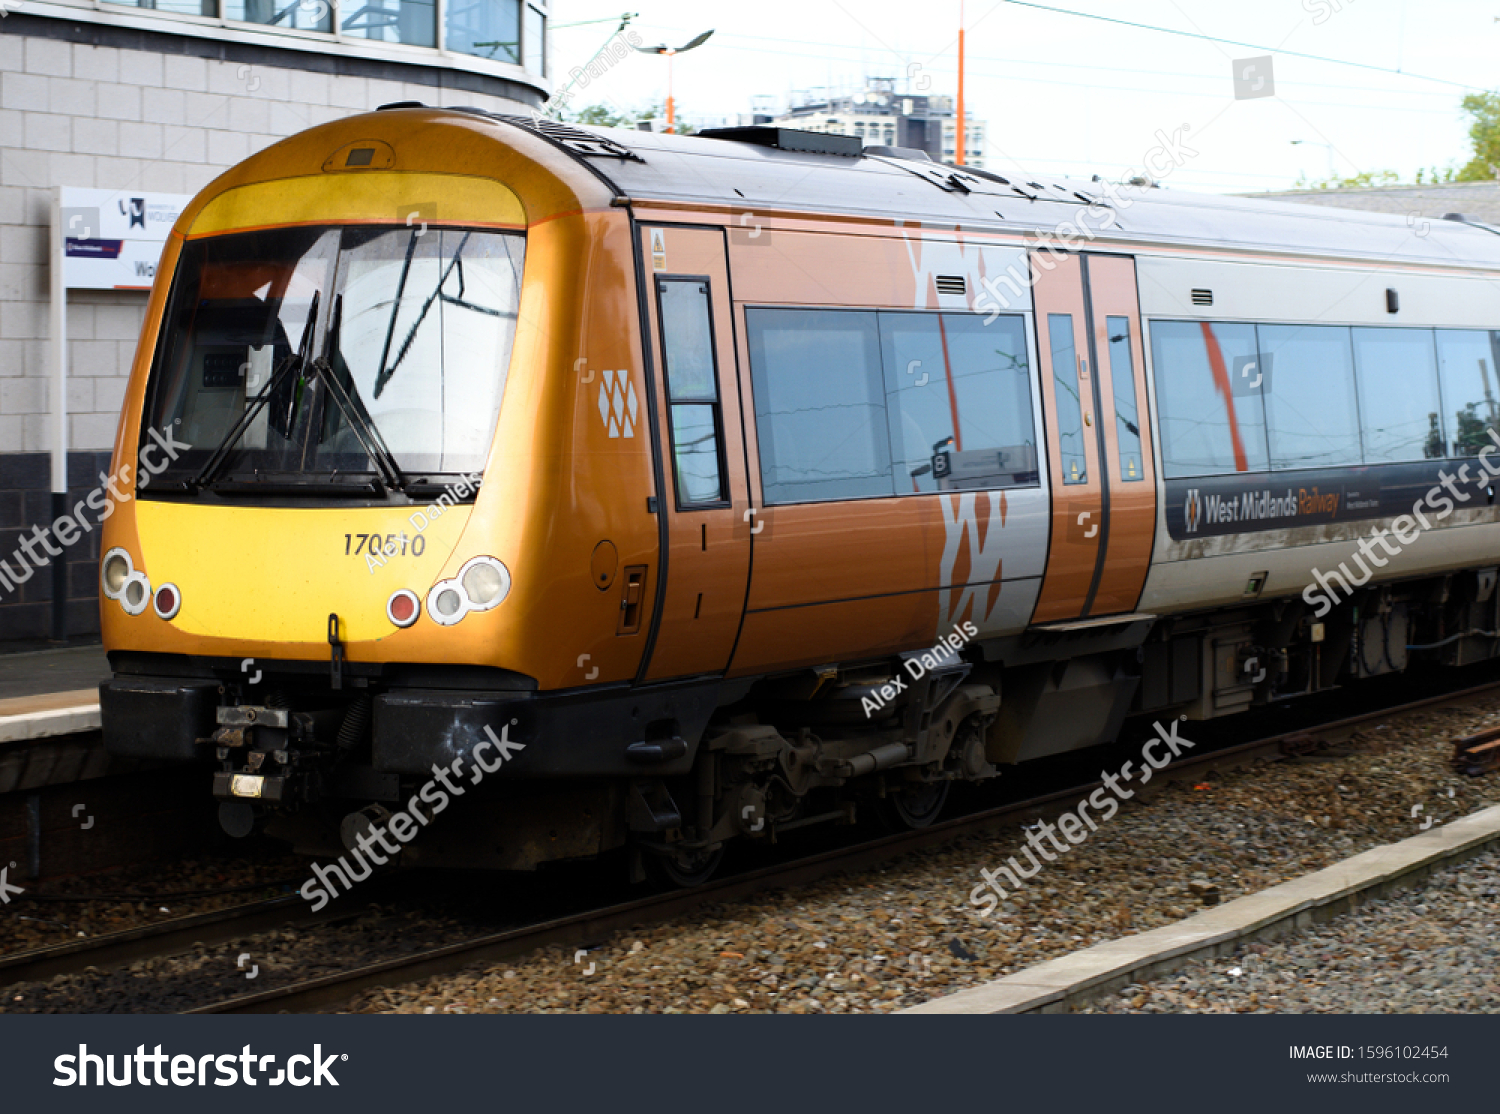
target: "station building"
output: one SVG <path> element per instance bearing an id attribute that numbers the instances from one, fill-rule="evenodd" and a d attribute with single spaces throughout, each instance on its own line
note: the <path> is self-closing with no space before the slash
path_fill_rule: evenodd
<path id="1" fill-rule="evenodd" d="M 51 296 L 51 223 L 56 188 L 107 190 L 124 212 L 147 195 L 193 195 L 222 171 L 281 138 L 333 119 L 402 100 L 520 113 L 542 104 L 551 90 L 547 61 L 548 6 L 544 0 L 109 0 L 0 0 L 0 573 L 20 571 L 16 553 L 34 529 L 54 521 Z M 127 377 L 143 321 L 148 278 L 138 288 L 82 289 L 67 293 L 68 372 L 66 402 L 68 507 L 94 489 L 107 470 Z M 0 648 L 98 632 L 96 530 L 18 584 L 0 575 Z"/>
<path id="2" fill-rule="evenodd" d="M 891 146 L 924 150 L 934 162 L 955 163 L 957 148 L 957 116 L 953 97 L 919 92 L 898 92 L 894 78 L 871 78 L 864 89 L 858 93 L 796 96 L 787 111 L 769 122 L 802 130 L 858 136 L 868 146 Z M 987 123 L 965 111 L 965 165 L 983 169 Z"/>

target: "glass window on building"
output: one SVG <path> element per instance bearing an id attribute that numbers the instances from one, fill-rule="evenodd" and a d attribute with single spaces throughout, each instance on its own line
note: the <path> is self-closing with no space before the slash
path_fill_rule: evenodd
<path id="1" fill-rule="evenodd" d="M 446 6 L 446 45 L 447 49 L 511 64 L 521 65 L 520 0 L 449 0 Z"/>
<path id="2" fill-rule="evenodd" d="M 345 0 L 340 9 L 340 31 L 346 35 L 382 41 L 429 47 L 436 47 L 436 0 Z"/>
<path id="3" fill-rule="evenodd" d="M 131 6 L 175 14 L 211 17 L 218 17 L 217 0 L 110 0 L 111 3 L 119 3 L 125 6 Z M 298 0 L 291 0 L 294 6 Z"/>
<path id="4" fill-rule="evenodd" d="M 539 8 L 528 4 L 525 10 L 525 19 L 522 44 L 524 68 L 530 72 L 545 75 L 545 17 Z"/>
<path id="5" fill-rule="evenodd" d="M 290 29 L 332 32 L 332 5 L 326 0 L 224 0 L 224 18 Z M 208 9 L 213 6 L 214 0 L 202 0 L 203 6 Z M 203 14 L 215 14 L 206 10 Z M 155 7 L 160 8 L 159 0 Z"/>

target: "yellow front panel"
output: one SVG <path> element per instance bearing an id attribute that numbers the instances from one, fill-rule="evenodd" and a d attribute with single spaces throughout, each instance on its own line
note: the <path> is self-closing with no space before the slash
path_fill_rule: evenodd
<path id="1" fill-rule="evenodd" d="M 193 220 L 188 235 L 192 237 L 281 225 L 358 223 L 362 222 L 403 223 L 429 220 L 472 226 L 521 228 L 526 224 L 525 212 L 516 194 L 500 182 L 471 176 L 412 172 L 371 171 L 298 177 L 237 187 L 213 198 Z"/>
<path id="2" fill-rule="evenodd" d="M 326 643 L 328 614 L 338 613 L 342 640 L 352 643 L 378 640 L 399 631 L 386 616 L 386 602 L 396 589 L 409 588 L 423 601 L 424 613 L 417 625 L 432 625 L 425 613 L 426 591 L 438 579 L 473 511 L 469 505 L 452 506 L 418 532 L 425 508 L 271 508 L 136 501 L 134 505 L 146 575 L 154 586 L 172 582 L 181 590 L 182 606 L 172 625 L 188 634 L 276 643 Z M 375 560 L 356 552 L 361 534 L 396 537 L 395 554 Z"/>

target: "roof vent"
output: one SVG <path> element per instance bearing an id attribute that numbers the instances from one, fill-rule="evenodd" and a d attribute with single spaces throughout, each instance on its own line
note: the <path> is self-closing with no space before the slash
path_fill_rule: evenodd
<path id="1" fill-rule="evenodd" d="M 599 156 L 645 163 L 644 158 L 614 139 L 545 117 L 494 113 L 473 106 L 451 106 L 446 110 L 497 120 L 536 134 L 565 149 L 583 156 Z"/>
<path id="2" fill-rule="evenodd" d="M 862 148 L 865 156 L 878 156 L 932 162 L 930 154 L 922 149 L 905 147 L 874 145 Z"/>
<path id="3" fill-rule="evenodd" d="M 1192 289 L 1190 293 L 1191 303 L 1198 306 L 1210 306 L 1214 304 L 1214 300 L 1213 291 L 1206 289 Z"/>
<path id="4" fill-rule="evenodd" d="M 962 295 L 966 294 L 966 284 L 964 276 L 937 275 L 936 280 L 936 287 L 939 294 Z"/>
<path id="5" fill-rule="evenodd" d="M 769 126 L 748 126 L 740 127 L 704 129 L 696 133 L 698 138 L 725 140 L 790 151 L 834 155 L 853 158 L 859 157 L 863 150 L 863 141 L 855 136 L 814 132 Z"/>

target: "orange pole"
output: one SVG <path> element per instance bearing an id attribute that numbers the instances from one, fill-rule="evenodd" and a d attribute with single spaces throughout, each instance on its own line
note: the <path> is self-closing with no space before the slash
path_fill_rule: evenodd
<path id="1" fill-rule="evenodd" d="M 667 132 L 675 135 L 674 118 L 674 107 L 672 77 L 673 54 L 667 53 L 669 73 L 668 94 L 666 105 L 667 119 Z"/>
<path id="2" fill-rule="evenodd" d="M 960 9 L 960 26 L 958 34 L 958 76 L 957 99 L 956 144 L 956 165 L 965 165 L 965 101 L 964 97 L 965 63 L 963 16 L 963 5 L 961 0 Z"/>

